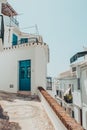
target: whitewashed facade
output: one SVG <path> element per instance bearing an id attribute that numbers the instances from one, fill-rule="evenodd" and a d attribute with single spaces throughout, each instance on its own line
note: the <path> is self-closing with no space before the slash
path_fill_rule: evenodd
<path id="1" fill-rule="evenodd" d="M 74 117 L 82 126 L 82 121 L 83 123 L 82 118 L 82 103 L 81 94 L 81 90 L 80 77 L 80 70 L 79 65 L 81 62 L 73 64 L 72 63 L 71 67 L 73 71 L 73 68 L 77 68 L 76 69 L 74 73 L 76 73 L 77 83 L 77 85 L 75 89 L 74 87 L 73 97 L 73 101 L 74 113 Z M 72 73 L 73 73 L 73 72 L 72 71 Z"/>
<path id="2" fill-rule="evenodd" d="M 72 74 L 72 69 L 69 70 L 62 73 L 61 72 L 57 79 L 59 82 L 58 88 L 60 88 L 56 91 L 58 91 L 58 95 L 57 99 L 61 101 L 61 104 L 70 115 L 70 116 L 75 118 L 74 110 L 73 103 L 73 95 L 76 88 L 77 90 L 77 83 L 78 85 L 77 81 L 76 74 L 74 71 Z M 72 101 L 68 103 L 64 100 L 64 96 L 68 94 L 69 94 L 70 91 L 72 96 Z M 59 96 L 60 99 L 58 99 Z"/>
<path id="3" fill-rule="evenodd" d="M 70 65 L 70 70 L 62 73 L 58 76 L 57 80 L 59 81 L 59 87 L 58 85 L 59 91 L 60 91 L 62 96 L 61 95 L 62 100 L 60 101 L 65 102 L 63 101 L 64 99 L 64 93 L 67 93 L 68 91 L 69 85 L 71 86 L 71 90 L 73 98 L 73 100 L 71 110 L 72 111 L 74 112 L 74 117 L 84 128 L 85 129 L 87 130 L 87 53 L 86 55 L 87 48 L 85 48 L 85 52 L 83 53 L 85 53 L 84 58 L 82 61 L 78 61 L 74 62 L 71 64 Z M 69 104 L 68 106 L 67 104 L 67 108 L 70 108 Z M 65 106 L 63 103 L 62 106 L 63 104 L 65 108 Z M 71 116 L 73 116 L 72 113 Z M 60 97 L 60 92 L 59 95 Z"/>
<path id="4" fill-rule="evenodd" d="M 41 36 L 40 35 L 36 35 L 24 33 L 20 31 L 18 22 L 15 18 L 17 14 L 17 13 L 6 0 L 1 0 L 0 3 L 0 18 L 1 22 L 0 26 L 1 30 L 0 39 L 0 72 L 1 76 L 0 81 L 0 90 L 9 91 L 9 92 L 26 91 L 31 91 L 32 94 L 36 94 L 37 92 L 37 87 L 39 86 L 43 86 L 45 89 L 46 87 L 47 67 L 47 65 L 48 61 L 49 63 L 49 49 L 47 44 L 43 42 L 43 40 Z"/>
<path id="5" fill-rule="evenodd" d="M 81 123 L 81 125 L 85 128 L 83 129 L 87 129 L 87 49 L 86 47 L 82 53 L 79 53 L 82 55 L 83 54 L 84 59 L 80 62 L 77 61 L 72 64 L 71 63 L 71 67 L 76 67 L 76 71 L 77 77 L 79 80 L 78 84 L 78 88 L 79 89 L 75 90 L 74 95 L 74 101 L 73 99 L 75 106 L 77 106 L 78 109 L 74 109 L 75 115 L 75 119 L 76 117 L 77 121 Z"/>
<path id="6" fill-rule="evenodd" d="M 83 64 L 80 65 L 80 80 L 81 88 L 81 92 L 82 106 L 82 116 L 83 122 L 82 123 L 84 128 L 87 129 L 87 61 L 84 61 Z"/>

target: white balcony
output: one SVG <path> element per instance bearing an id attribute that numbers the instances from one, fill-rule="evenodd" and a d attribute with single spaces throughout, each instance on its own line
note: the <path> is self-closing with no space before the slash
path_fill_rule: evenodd
<path id="1" fill-rule="evenodd" d="M 4 16 L 4 22 L 6 26 L 8 26 L 13 27 L 11 26 L 15 27 L 19 27 L 19 24 L 17 20 L 13 17 Z"/>

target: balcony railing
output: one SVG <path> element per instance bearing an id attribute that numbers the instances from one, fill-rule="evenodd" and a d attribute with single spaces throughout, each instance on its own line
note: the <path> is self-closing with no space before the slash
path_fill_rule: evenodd
<path id="1" fill-rule="evenodd" d="M 10 26 L 17 26 L 18 27 L 19 26 L 19 22 L 13 17 L 4 16 L 5 25 Z"/>
<path id="2" fill-rule="evenodd" d="M 34 43 L 32 44 L 40 42 L 38 40 L 38 39 L 39 38 L 21 38 L 18 42 L 16 38 L 12 43 L 12 45 L 16 45 L 29 43 Z"/>
<path id="3" fill-rule="evenodd" d="M 10 20 L 15 24 L 18 26 L 19 26 L 19 22 L 13 17 L 10 17 Z"/>

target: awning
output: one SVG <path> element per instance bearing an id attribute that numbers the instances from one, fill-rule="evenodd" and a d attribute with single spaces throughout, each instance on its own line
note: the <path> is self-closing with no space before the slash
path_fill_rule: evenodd
<path id="1" fill-rule="evenodd" d="M 17 13 L 12 7 L 9 3 L 2 3 L 2 14 L 3 14 L 10 17 L 10 16 L 14 16 L 19 15 Z"/>
<path id="2" fill-rule="evenodd" d="M 68 95 L 71 89 L 71 87 L 69 87 L 64 93 L 64 97 L 65 95 L 66 97 L 67 93 Z"/>
<path id="3" fill-rule="evenodd" d="M 84 52 L 79 52 L 75 54 L 75 55 L 70 58 L 70 63 L 72 63 L 76 61 L 77 59 L 86 55 L 87 55 L 87 51 L 82 51 Z"/>

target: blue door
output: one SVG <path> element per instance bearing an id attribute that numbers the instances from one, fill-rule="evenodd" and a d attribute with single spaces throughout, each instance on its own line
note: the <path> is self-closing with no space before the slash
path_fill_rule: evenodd
<path id="1" fill-rule="evenodd" d="M 22 91 L 31 91 L 31 60 L 26 60 L 22 61 L 19 61 L 19 90 Z"/>

